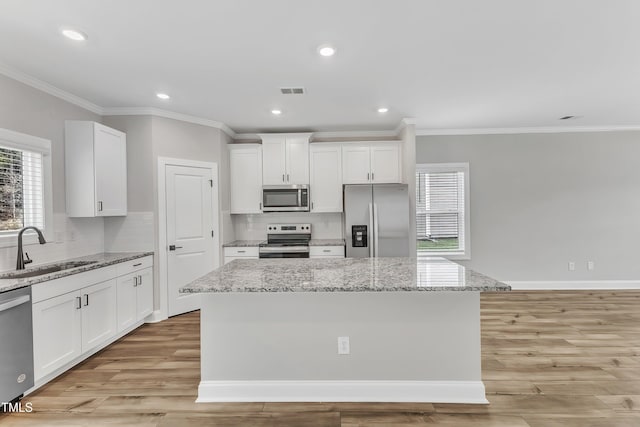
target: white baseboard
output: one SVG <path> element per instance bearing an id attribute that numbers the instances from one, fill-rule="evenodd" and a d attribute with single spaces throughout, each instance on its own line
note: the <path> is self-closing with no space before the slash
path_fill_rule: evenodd
<path id="1" fill-rule="evenodd" d="M 145 318 L 145 323 L 156 323 L 167 319 L 167 317 L 163 316 L 162 315 L 160 310 L 155 310 L 149 315 Z"/>
<path id="2" fill-rule="evenodd" d="M 506 281 L 506 283 L 511 286 L 513 290 L 619 290 L 640 289 L 640 280 L 602 280 L 598 281 Z"/>
<path id="3" fill-rule="evenodd" d="M 487 404 L 483 381 L 200 381 L 197 402 L 417 402 Z"/>

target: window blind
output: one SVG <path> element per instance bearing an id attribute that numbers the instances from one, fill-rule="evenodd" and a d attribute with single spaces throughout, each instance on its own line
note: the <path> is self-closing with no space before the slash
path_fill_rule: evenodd
<path id="1" fill-rule="evenodd" d="M 44 228 L 44 200 L 43 177 L 43 162 L 42 153 L 33 151 L 17 150 L 12 148 L 0 147 L 0 230 L 5 232 L 18 230 L 25 226 L 35 226 L 39 228 Z"/>
<path id="2" fill-rule="evenodd" d="M 418 244 L 418 249 L 424 251 L 458 251 L 464 249 L 464 220 L 465 204 L 464 172 L 458 171 L 418 170 L 416 174 L 416 228 Z"/>

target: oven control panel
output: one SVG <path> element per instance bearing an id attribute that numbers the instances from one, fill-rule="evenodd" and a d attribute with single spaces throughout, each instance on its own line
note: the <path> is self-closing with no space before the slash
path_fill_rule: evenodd
<path id="1" fill-rule="evenodd" d="M 311 224 L 267 224 L 267 234 L 311 234 Z"/>

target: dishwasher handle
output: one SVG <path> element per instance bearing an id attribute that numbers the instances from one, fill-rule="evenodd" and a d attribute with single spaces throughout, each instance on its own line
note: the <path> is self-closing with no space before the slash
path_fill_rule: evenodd
<path id="1" fill-rule="evenodd" d="M 24 295 L 1 303 L 0 304 L 0 312 L 2 312 L 18 306 L 23 304 L 29 302 L 31 299 L 30 295 Z"/>

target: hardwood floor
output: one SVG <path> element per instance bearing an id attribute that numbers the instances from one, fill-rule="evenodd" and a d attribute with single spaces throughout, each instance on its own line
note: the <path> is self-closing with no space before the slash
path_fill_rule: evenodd
<path id="1" fill-rule="evenodd" d="M 545 292 L 482 294 L 482 332 L 483 376 L 490 405 L 313 403 L 256 403 L 194 404 L 199 377 L 199 313 L 193 313 L 176 317 L 161 323 L 144 326 L 24 399 L 33 404 L 34 412 L 0 415 L 0 426 L 86 426 L 109 425 L 162 426 L 375 426 L 546 427 L 640 427 L 640 291 L 592 292 Z"/>

